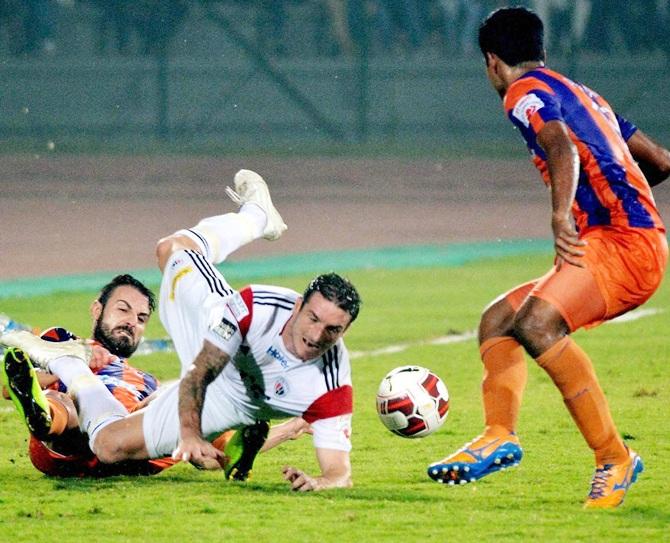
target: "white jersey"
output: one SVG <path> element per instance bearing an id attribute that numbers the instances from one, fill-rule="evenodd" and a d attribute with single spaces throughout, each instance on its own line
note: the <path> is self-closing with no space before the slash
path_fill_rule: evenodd
<path id="1" fill-rule="evenodd" d="M 234 322 L 224 316 L 219 324 L 211 328 L 207 336 L 208 340 L 233 357 L 233 361 L 226 366 L 220 376 L 227 397 L 239 409 L 259 419 L 268 419 L 288 416 L 300 416 L 313 425 L 315 445 L 325 447 L 349 450 L 350 423 L 352 408 L 352 393 L 350 363 L 347 351 L 342 338 L 320 357 L 306 362 L 297 358 L 285 348 L 282 332 L 299 295 L 294 291 L 280 287 L 264 285 L 251 285 L 232 295 L 228 301 L 230 312 L 235 318 Z"/>
<path id="2" fill-rule="evenodd" d="M 186 372 L 201 349 L 205 339 L 230 355 L 231 359 L 219 376 L 208 386 L 202 416 L 203 431 L 205 435 L 252 421 L 291 416 L 301 416 L 312 425 L 315 447 L 349 451 L 353 398 L 349 357 L 342 338 L 319 358 L 307 361 L 298 360 L 285 348 L 282 332 L 299 296 L 295 291 L 277 286 L 254 285 L 235 291 L 215 268 L 197 252 L 186 250 L 173 254 L 164 270 L 160 304 L 161 320 L 173 340 L 182 364 L 182 375 Z M 145 423 L 145 437 L 149 450 L 157 454 L 161 451 L 171 451 L 170 446 L 178 437 L 171 419 L 176 412 L 177 390 L 163 399 L 159 398 L 148 407 Z"/>

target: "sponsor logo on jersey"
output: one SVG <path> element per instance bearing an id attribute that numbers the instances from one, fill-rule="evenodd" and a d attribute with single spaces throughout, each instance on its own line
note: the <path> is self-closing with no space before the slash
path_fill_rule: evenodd
<path id="1" fill-rule="evenodd" d="M 240 321 L 249 315 L 249 311 L 248 308 L 239 292 L 235 292 L 234 294 L 227 299 L 227 304 L 231 312 L 238 322 Z"/>
<path id="2" fill-rule="evenodd" d="M 529 93 L 518 101 L 513 110 L 513 115 L 527 127 L 530 125 L 530 119 L 533 114 L 545 105 L 543 101 L 534 93 Z"/>
<path id="3" fill-rule="evenodd" d="M 274 395 L 278 397 L 284 397 L 288 392 L 288 383 L 284 378 L 280 377 L 274 382 Z"/>
<path id="4" fill-rule="evenodd" d="M 219 324 L 211 329 L 212 332 L 217 335 L 221 338 L 226 341 L 230 340 L 234 334 L 237 330 L 236 325 L 231 322 L 224 317 Z"/>
<path id="5" fill-rule="evenodd" d="M 283 368 L 287 369 L 289 363 L 285 356 L 276 348 L 271 346 L 267 349 L 266 353 L 277 360 Z"/>

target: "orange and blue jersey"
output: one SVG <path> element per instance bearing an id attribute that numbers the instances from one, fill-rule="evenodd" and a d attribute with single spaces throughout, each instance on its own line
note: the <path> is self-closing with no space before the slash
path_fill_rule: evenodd
<path id="1" fill-rule="evenodd" d="M 94 372 L 100 379 L 117 400 L 119 400 L 129 412 L 133 411 L 141 401 L 158 389 L 158 382 L 152 375 L 131 366 L 123 359 L 117 358 L 116 360 Z M 59 382 L 58 390 L 62 392 L 66 392 L 64 385 Z"/>
<path id="2" fill-rule="evenodd" d="M 148 460 L 128 461 L 111 464 L 104 464 L 88 449 L 88 439 L 70 434 L 63 434 L 64 443 L 57 444 L 59 437 L 55 437 L 53 442 L 47 443 L 38 440 L 31 435 L 29 445 L 29 453 L 31 461 L 36 469 L 50 476 L 67 477 L 105 477 L 117 475 L 152 475 L 172 466 L 176 462 L 169 457 Z M 119 358 L 95 372 L 110 391 L 126 408 L 130 412 L 134 411 L 142 401 L 158 388 L 159 383 L 153 376 L 129 365 L 124 359 Z M 55 342 L 76 339 L 76 336 L 64 328 L 55 327 L 44 331 L 41 336 L 45 340 Z M 59 381 L 51 387 L 62 392 L 66 391 L 64 385 Z M 63 445 L 68 453 L 58 452 L 64 450 Z"/>
<path id="3" fill-rule="evenodd" d="M 571 139 L 578 151 L 580 164 L 578 184 L 572 210 L 579 230 L 583 234 L 588 228 L 610 226 L 628 228 L 655 229 L 665 233 L 665 228 L 657 210 L 649 185 L 625 143 L 637 131 L 634 125 L 616 114 L 605 100 L 591 89 L 547 68 L 537 68 L 526 73 L 510 86 L 504 98 L 504 108 L 511 121 L 520 131 L 525 140 L 535 165 L 539 170 L 546 185 L 550 184 L 546 153 L 537 142 L 537 135 L 548 121 L 558 120 L 565 124 Z"/>
<path id="4" fill-rule="evenodd" d="M 159 383 L 152 375 L 129 365 L 125 359 L 117 358 L 117 359 L 94 372 L 114 396 L 130 412 L 137 408 L 137 405 L 158 389 Z M 77 337 L 62 327 L 54 327 L 44 331 L 41 335 L 42 339 L 54 342 L 66 341 Z M 65 386 L 59 380 L 55 388 L 61 392 L 66 392 Z"/>

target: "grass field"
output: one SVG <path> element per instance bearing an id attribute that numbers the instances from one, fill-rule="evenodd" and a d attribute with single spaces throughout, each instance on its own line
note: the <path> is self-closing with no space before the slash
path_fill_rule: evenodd
<path id="1" fill-rule="evenodd" d="M 364 310 L 346 339 L 350 350 L 364 353 L 354 360 L 355 413 L 352 458 L 355 488 L 304 495 L 292 494 L 280 477 L 281 465 L 292 464 L 314 472 L 316 464 L 309 438 L 291 442 L 258 457 L 252 481 L 244 484 L 226 483 L 219 474 L 200 472 L 184 464 L 151 478 L 113 478 L 105 480 L 59 480 L 46 478 L 32 468 L 26 453 L 26 432 L 8 401 L 0 407 L 0 541 L 171 541 L 571 541 L 667 541 L 670 516 L 667 494 L 670 483 L 670 377 L 668 373 L 670 312 L 667 282 L 647 306 L 660 312 L 631 322 L 607 324 L 589 332 L 578 332 L 574 337 L 591 355 L 622 435 L 644 457 L 646 469 L 620 509 L 607 512 L 584 511 L 581 506 L 588 490 L 593 468 L 592 457 L 549 379 L 532 361 L 519 431 L 526 457 L 518 468 L 460 488 L 437 485 L 426 476 L 426 466 L 468 441 L 481 430 L 480 384 L 481 370 L 475 340 L 439 346 L 421 343 L 433 338 L 475 329 L 483 305 L 503 290 L 543 272 L 551 262 L 550 254 L 480 261 L 462 266 L 426 269 L 352 271 L 349 275 L 364 296 Z M 422 440 L 404 440 L 386 431 L 376 417 L 374 395 L 380 379 L 390 368 L 409 363 L 429 366 L 445 380 L 451 393 L 451 412 L 441 431 Z M 85 336 L 89 330 L 87 311 L 93 292 L 0 300 L 0 312 L 38 327 L 59 324 Z M 176 376 L 178 365 L 173 354 L 157 354 L 135 359 L 135 364 L 166 380 Z M 303 289 L 307 276 L 267 279 L 273 283 Z M 383 355 L 363 354 L 391 344 L 408 344 L 405 352 Z M 157 317 L 150 325 L 148 337 L 163 337 Z"/>

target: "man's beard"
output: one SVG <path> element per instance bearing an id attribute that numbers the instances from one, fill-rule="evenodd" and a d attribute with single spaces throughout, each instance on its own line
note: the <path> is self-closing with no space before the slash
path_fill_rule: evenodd
<path id="1" fill-rule="evenodd" d="M 112 336 L 112 330 L 102 322 L 102 315 L 97 319 L 94 331 L 94 339 L 96 340 L 112 354 L 124 358 L 129 358 L 137 349 L 139 342 L 135 344 L 132 339 L 124 335 L 118 336 Z M 126 327 L 121 326 L 116 329 L 126 329 L 132 336 L 132 331 Z"/>

